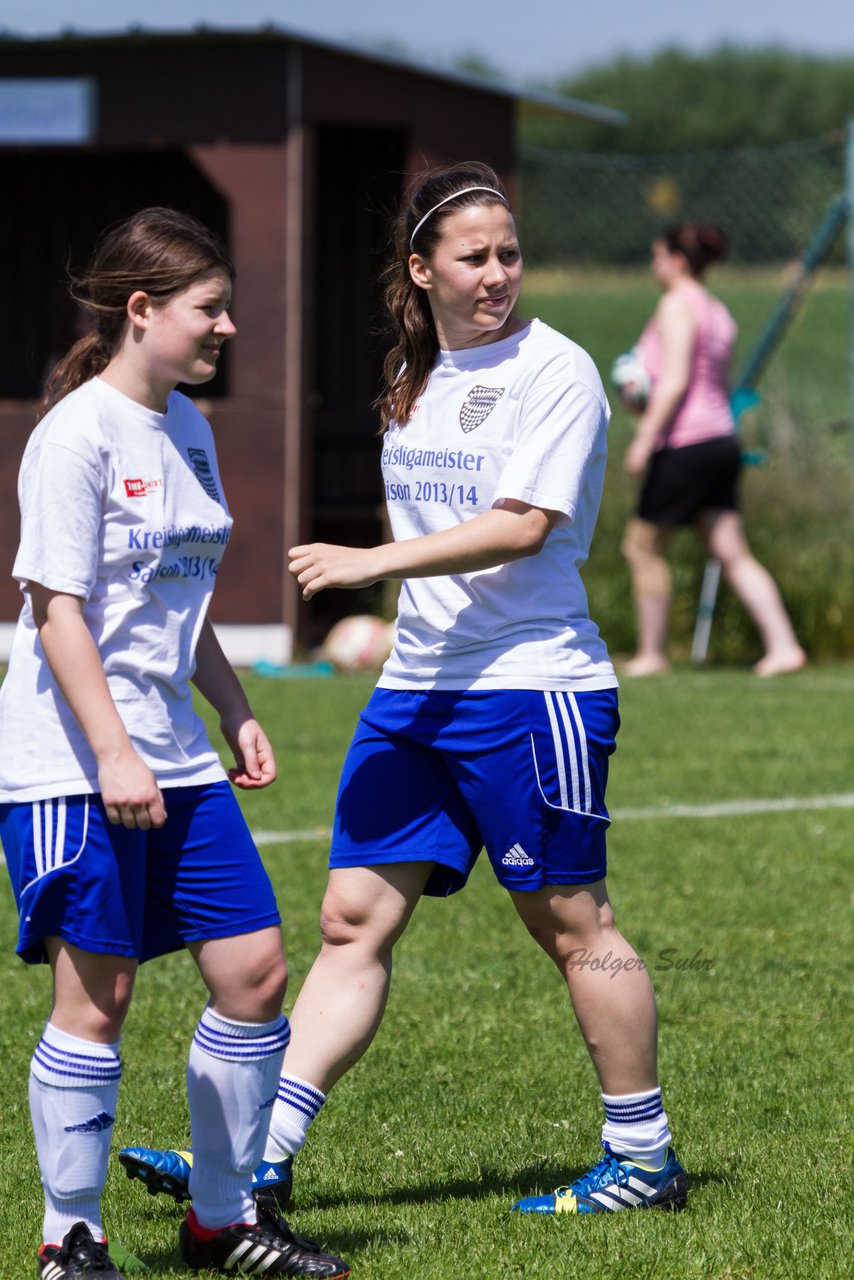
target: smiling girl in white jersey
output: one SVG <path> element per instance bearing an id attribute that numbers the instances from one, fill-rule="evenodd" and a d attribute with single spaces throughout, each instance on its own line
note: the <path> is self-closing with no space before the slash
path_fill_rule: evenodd
<path id="1" fill-rule="evenodd" d="M 277 777 L 273 751 L 215 637 L 207 609 L 232 522 L 222 491 L 210 426 L 175 384 L 201 385 L 213 376 L 223 343 L 236 332 L 230 316 L 233 268 L 215 235 L 174 209 L 144 210 L 106 235 L 76 293 L 94 318 L 94 332 L 77 343 L 52 373 L 44 415 L 27 445 L 20 474 L 21 540 L 13 571 L 23 594 L 23 606 L 0 699 L 0 833 L 20 914 L 18 953 L 27 963 L 51 963 L 54 1005 L 30 1066 L 30 1104 L 45 1201 L 39 1273 L 48 1280 L 120 1280 L 101 1227 L 101 1200 L 121 1077 L 120 1038 L 139 962 L 186 946 L 211 994 L 190 1048 L 186 1085 L 197 1156 L 191 1189 L 194 1204 L 180 1230 L 180 1251 L 189 1268 L 225 1271 L 248 1252 L 268 1275 L 347 1276 L 346 1264 L 293 1235 L 278 1214 L 252 1200 L 252 1171 L 262 1153 L 289 1028 L 281 1010 L 286 974 L 276 899 L 227 779 L 245 790 L 266 787 Z M 235 764 L 227 776 L 192 705 L 191 681 L 217 711 Z"/>

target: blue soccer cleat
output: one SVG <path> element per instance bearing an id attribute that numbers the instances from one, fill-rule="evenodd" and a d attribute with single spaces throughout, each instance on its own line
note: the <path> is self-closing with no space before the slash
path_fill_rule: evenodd
<path id="1" fill-rule="evenodd" d="M 142 1181 L 151 1196 L 160 1193 L 169 1195 L 179 1203 L 190 1200 L 189 1179 L 192 1163 L 192 1152 L 188 1150 L 160 1150 L 141 1146 L 122 1149 L 117 1156 L 129 1178 Z"/>
<path id="2" fill-rule="evenodd" d="M 523 1198 L 514 1203 L 512 1208 L 521 1212 L 547 1215 L 610 1212 L 626 1209 L 653 1208 L 680 1210 L 685 1206 L 687 1198 L 686 1172 L 670 1148 L 664 1163 L 659 1170 L 610 1153 L 570 1186 L 560 1187 L 550 1194 Z"/>
<path id="3" fill-rule="evenodd" d="M 118 1157 L 129 1178 L 142 1181 L 151 1195 L 167 1194 L 180 1203 L 190 1199 L 189 1180 L 193 1158 L 191 1150 L 162 1150 L 143 1147 L 131 1147 L 120 1150 Z M 288 1205 L 291 1199 L 293 1157 L 289 1156 L 278 1162 L 262 1161 L 253 1173 L 252 1188 L 256 1202 L 265 1202 L 281 1209 Z"/>
<path id="4" fill-rule="evenodd" d="M 253 1195 L 257 1204 L 265 1203 L 279 1210 L 284 1209 L 291 1201 L 293 1182 L 293 1156 L 287 1156 L 283 1160 L 272 1162 L 262 1160 L 253 1172 L 252 1183 Z"/>

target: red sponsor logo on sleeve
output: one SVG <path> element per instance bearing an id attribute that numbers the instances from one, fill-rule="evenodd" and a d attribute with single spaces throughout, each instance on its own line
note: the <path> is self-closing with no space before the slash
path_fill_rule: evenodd
<path id="1" fill-rule="evenodd" d="M 147 480 L 139 478 L 129 479 L 127 478 L 123 481 L 126 494 L 129 498 L 143 497 L 161 488 L 163 483 L 162 478 Z"/>

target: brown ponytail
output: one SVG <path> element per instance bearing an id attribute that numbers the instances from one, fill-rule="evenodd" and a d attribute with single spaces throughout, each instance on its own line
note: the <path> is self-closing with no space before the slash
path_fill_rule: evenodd
<path id="1" fill-rule="evenodd" d="M 78 340 L 52 370 L 46 381 L 39 413 L 39 419 L 61 399 L 82 384 L 101 373 L 111 359 L 111 350 L 100 333 L 93 332 Z"/>

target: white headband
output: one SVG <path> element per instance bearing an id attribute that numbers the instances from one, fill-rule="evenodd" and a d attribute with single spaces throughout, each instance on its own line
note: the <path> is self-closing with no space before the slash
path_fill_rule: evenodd
<path id="1" fill-rule="evenodd" d="M 493 188 L 478 185 L 462 189 L 451 194 L 442 199 L 427 212 L 417 224 L 412 233 L 409 244 L 411 253 L 413 251 L 414 241 L 420 229 L 441 206 L 454 199 L 468 193 L 478 191 L 486 191 L 494 195 L 506 205 L 508 204 L 506 197 Z"/>

